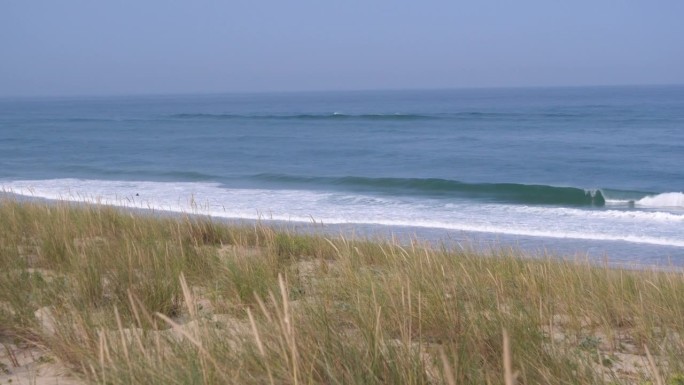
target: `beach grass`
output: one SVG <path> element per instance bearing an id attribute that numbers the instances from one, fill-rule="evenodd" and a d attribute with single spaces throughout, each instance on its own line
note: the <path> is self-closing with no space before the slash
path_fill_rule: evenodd
<path id="1" fill-rule="evenodd" d="M 99 205 L 17 201 L 11 197 L 0 200 L 0 384 L 30 372 L 36 378 L 46 366 L 62 368 L 58 383 L 151 384 L 684 384 L 684 274 L 676 269 L 627 270 L 558 258 L 529 258 L 515 250 L 448 249 L 415 240 L 409 243 L 305 234 L 274 228 L 264 223 L 232 225 L 195 215 L 162 216 Z M 29 351 L 32 359 L 19 359 Z"/>

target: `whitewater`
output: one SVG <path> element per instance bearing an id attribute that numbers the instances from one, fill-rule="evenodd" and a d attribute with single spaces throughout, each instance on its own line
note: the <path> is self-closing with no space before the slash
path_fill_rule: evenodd
<path id="1" fill-rule="evenodd" d="M 47 199 L 97 203 L 124 207 L 206 215 L 225 218 L 256 219 L 302 222 L 319 222 L 325 224 L 347 224 L 352 223 L 416 227 L 556 238 L 617 241 L 683 247 L 684 210 L 679 214 L 662 211 L 592 210 L 558 207 L 536 207 L 524 205 L 490 204 L 474 205 L 468 201 L 385 197 L 337 192 L 320 192 L 301 190 L 230 189 L 215 183 L 145 182 L 60 179 L 19 181 L 2 184 L 3 189 L 21 195 Z M 684 193 L 667 193 L 640 199 L 636 205 L 652 208 L 684 207 L 678 204 Z"/>

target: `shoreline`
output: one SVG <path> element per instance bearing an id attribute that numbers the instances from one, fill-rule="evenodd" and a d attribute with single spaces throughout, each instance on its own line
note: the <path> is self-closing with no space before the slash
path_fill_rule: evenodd
<path id="1" fill-rule="evenodd" d="M 309 221 L 270 219 L 264 216 L 260 219 L 217 216 L 199 212 L 189 212 L 167 209 L 132 207 L 122 200 L 122 204 L 102 203 L 85 200 L 68 200 L 37 197 L 2 191 L 0 198 L 9 197 L 23 201 L 35 201 L 56 204 L 64 203 L 76 205 L 101 205 L 132 212 L 161 217 L 194 216 L 208 218 L 214 221 L 230 225 L 246 225 L 253 226 L 262 223 L 280 230 L 289 231 L 312 235 L 355 237 L 377 241 L 395 240 L 406 245 L 415 241 L 426 242 L 434 247 L 445 247 L 451 250 L 464 248 L 485 253 L 501 249 L 509 249 L 532 258 L 541 258 L 550 257 L 562 259 L 581 261 L 585 260 L 597 265 L 605 265 L 617 268 L 637 269 L 678 270 L 684 269 L 684 247 L 645 244 L 622 240 L 612 240 L 564 238 L 537 236 L 478 231 L 456 230 L 418 226 L 394 225 L 367 223 L 327 223 L 316 221 L 314 217 Z"/>

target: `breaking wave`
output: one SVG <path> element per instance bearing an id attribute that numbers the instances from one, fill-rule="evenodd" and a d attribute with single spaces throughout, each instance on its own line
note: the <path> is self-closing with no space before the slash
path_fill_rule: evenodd
<path id="1" fill-rule="evenodd" d="M 665 207 L 680 208 L 684 208 L 684 193 L 680 192 L 669 192 L 651 196 L 647 196 L 636 201 L 635 204 L 636 205 L 644 207 Z"/>
<path id="2" fill-rule="evenodd" d="M 335 178 L 331 177 L 305 177 L 275 174 L 260 174 L 253 177 L 259 180 L 297 186 L 305 186 L 336 187 L 344 190 L 385 193 L 391 195 L 407 195 L 429 197 L 444 197 L 465 198 L 489 201 L 528 204 L 582 206 L 604 206 L 605 199 L 600 189 L 586 189 L 571 187 L 560 187 L 545 185 L 534 185 L 511 183 L 469 183 L 453 180 L 433 178 L 429 179 L 415 178 L 375 178 L 351 176 Z"/>

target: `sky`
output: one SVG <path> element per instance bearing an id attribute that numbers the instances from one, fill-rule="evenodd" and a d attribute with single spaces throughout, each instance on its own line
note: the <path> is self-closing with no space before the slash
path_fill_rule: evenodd
<path id="1" fill-rule="evenodd" d="M 306 0 L 115 0 L 0 0 L 0 96 L 50 96 L 337 90 L 566 86 L 647 84 L 684 84 L 684 0 L 530 0 L 502 1 Z"/>

